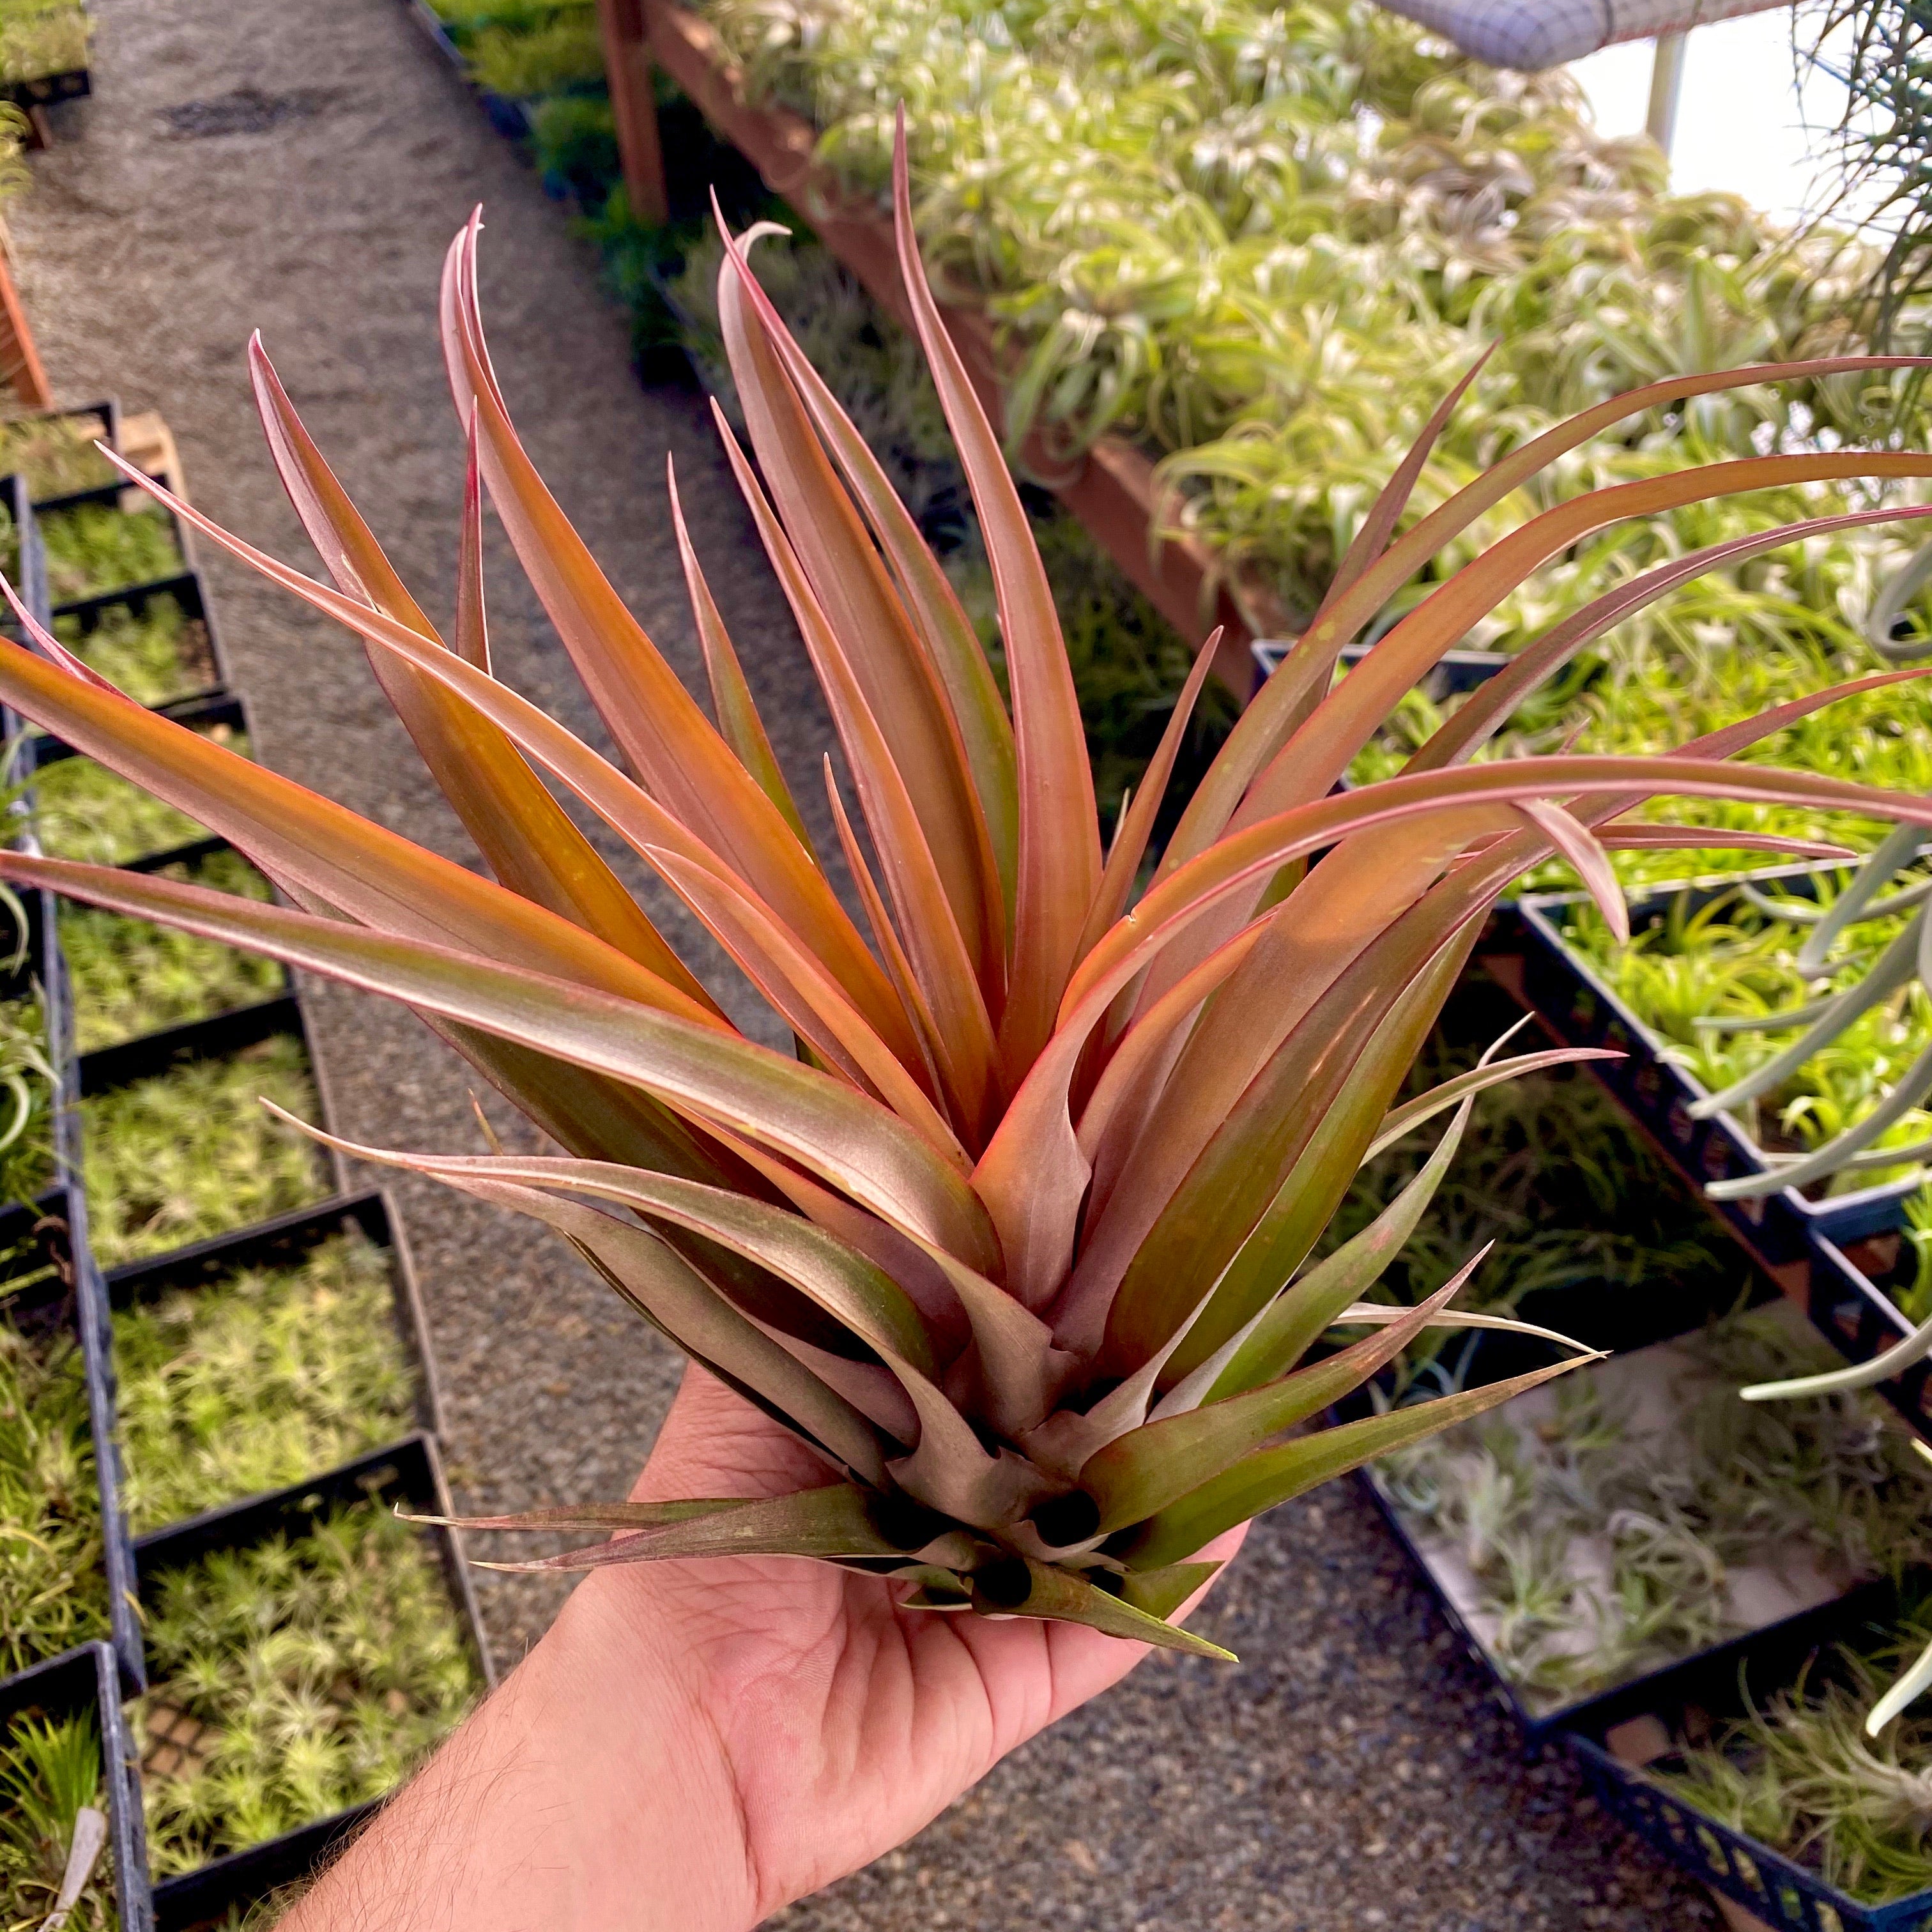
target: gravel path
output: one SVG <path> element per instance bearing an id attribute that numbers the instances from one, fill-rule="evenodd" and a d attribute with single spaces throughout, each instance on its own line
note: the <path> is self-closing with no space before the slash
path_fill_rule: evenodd
<path id="1" fill-rule="evenodd" d="M 628 373 L 624 320 L 599 294 L 590 254 L 428 49 L 394 0 L 98 0 L 97 98 L 66 112 L 62 144 L 34 161 L 35 189 L 13 214 L 29 314 L 63 400 L 160 407 L 176 431 L 196 502 L 262 546 L 300 561 L 307 549 L 269 468 L 248 399 L 243 348 L 258 326 L 313 430 L 428 608 L 449 607 L 460 458 L 432 325 L 441 253 L 472 202 L 488 205 L 484 297 L 498 370 L 536 460 L 635 611 L 687 675 L 697 662 L 662 508 L 663 455 L 675 455 L 701 550 L 801 799 L 813 799 L 824 720 L 695 397 L 640 389 Z M 1244 1656 L 1238 1670 L 1161 1660 L 1008 1763 L 905 1850 L 784 1917 L 792 1932 L 1030 1924 L 1346 1932 L 1380 1925 L 1430 1932 L 1713 1927 L 1708 1904 L 1595 1813 L 1559 1762 L 1526 1762 L 1376 1522 L 1346 1486 L 1285 1509 L 1262 1525 L 1204 1627 Z M 669 1355 L 543 1234 L 436 1190 L 404 1185 L 402 1196 L 449 1402 L 448 1454 L 462 1504 L 482 1508 L 619 1493 L 647 1446 L 676 1372 Z M 280 769 L 446 853 L 472 856 L 373 684 L 358 647 L 218 560 L 208 563 L 235 677 L 250 698 L 261 754 Z M 471 1147 L 465 1069 L 398 1009 L 312 986 L 311 1007 L 338 1126 L 376 1142 Z M 602 734 L 528 595 L 500 557 L 490 590 L 497 660 L 511 680 L 596 742 Z M 479 1579 L 499 1659 L 513 1661 L 553 1614 L 556 1594 L 526 1580 Z"/>

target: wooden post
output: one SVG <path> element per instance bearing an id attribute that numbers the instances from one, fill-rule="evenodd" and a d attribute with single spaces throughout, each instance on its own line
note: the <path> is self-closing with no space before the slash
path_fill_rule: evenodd
<path id="1" fill-rule="evenodd" d="M 10 388 L 16 399 L 29 409 L 44 410 L 53 406 L 52 394 L 14 284 L 10 266 L 3 253 L 0 253 L 0 379 Z"/>
<path id="2" fill-rule="evenodd" d="M 622 176 L 632 217 L 646 224 L 661 224 L 668 218 L 668 205 L 658 128 L 639 0 L 597 0 L 597 11 L 609 91 L 614 114 Z"/>

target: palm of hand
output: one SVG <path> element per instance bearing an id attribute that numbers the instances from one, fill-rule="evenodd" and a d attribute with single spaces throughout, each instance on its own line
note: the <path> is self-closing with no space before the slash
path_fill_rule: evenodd
<path id="1" fill-rule="evenodd" d="M 1146 1649 L 1072 1624 L 899 1611 L 899 1587 L 811 1562 L 736 1558 L 664 1564 L 598 1572 L 583 1588 L 604 1592 L 681 1684 L 716 1742 L 739 1812 L 749 1897 L 759 1917 L 851 1871 L 912 1835 L 1012 1748 L 1126 1675 Z M 826 1468 L 784 1430 L 701 1370 L 689 1370 L 634 1495 L 646 1500 L 772 1494 L 831 1479 Z M 1238 1534 L 1210 1553 L 1232 1556 Z"/>

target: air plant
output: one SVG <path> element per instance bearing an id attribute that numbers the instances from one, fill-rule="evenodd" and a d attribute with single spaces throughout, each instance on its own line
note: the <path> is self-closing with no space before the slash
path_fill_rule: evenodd
<path id="1" fill-rule="evenodd" d="M 1733 1594 L 1738 1571 L 1762 1571 L 1788 1589 L 1814 1577 L 1837 1589 L 1926 1560 L 1932 1551 L 1912 1444 L 1875 1400 L 1855 1391 L 1828 1392 L 1783 1410 L 1738 1402 L 1738 1384 L 1816 1370 L 1829 1352 L 1778 1307 L 1742 1315 L 1530 1396 L 1378 1463 L 1375 1474 L 1438 1568 L 1450 1559 L 1466 1571 L 1474 1594 L 1466 1605 L 1498 1667 L 1533 1708 L 1546 1712 L 1673 1662 L 1752 1628 L 1755 1597 Z"/>
<path id="2" fill-rule="evenodd" d="M 148 600 L 138 614 L 128 605 L 113 606 L 98 614 L 94 628 L 85 633 L 70 616 L 56 621 L 56 633 L 77 656 L 138 701 L 154 706 L 208 688 L 217 682 L 205 623 L 187 616 L 174 597 L 163 595 Z"/>
<path id="3" fill-rule="evenodd" d="M 451 246 L 442 309 L 446 360 L 471 447 L 453 648 L 410 598 L 304 431 L 258 346 L 251 364 L 272 451 L 338 589 L 302 578 L 143 481 L 194 528 L 352 630 L 501 883 L 443 860 L 125 699 L 35 628 L 33 649 L 0 646 L 0 698 L 206 820 L 287 893 L 286 908 L 20 852 L 0 856 L 0 873 L 346 980 L 411 1005 L 564 1148 L 559 1155 L 368 1154 L 549 1222 L 656 1324 L 824 1455 L 826 1480 L 788 1496 L 668 1506 L 593 1503 L 490 1522 L 596 1533 L 545 1569 L 734 1550 L 810 1555 L 910 1584 L 915 1607 L 1069 1621 L 1172 1647 L 1222 1653 L 1168 1618 L 1213 1569 L 1202 1549 L 1273 1504 L 1558 1375 L 1580 1355 L 1438 1401 L 1291 1436 L 1451 1312 L 1454 1278 L 1410 1310 L 1359 1303 L 1421 1212 L 1484 1086 L 1555 1061 L 1520 1054 L 1397 1105 L 1401 1082 L 1500 892 L 1525 868 L 1560 850 L 1620 909 L 1605 845 L 1655 836 L 1622 820 L 1654 792 L 1729 796 L 1932 822 L 1932 801 L 1722 760 L 1776 718 L 1654 758 L 1467 759 L 1544 674 L 1706 558 L 1653 572 L 1523 652 L 1391 780 L 1338 795 L 1330 788 L 1406 691 L 1539 562 L 1612 519 L 1784 479 L 1932 475 L 1924 455 L 1811 452 L 1659 477 L 1567 500 L 1440 584 L 1332 692 L 1337 656 L 1399 590 L 1492 506 L 1604 430 L 1663 402 L 1879 369 L 1870 359 L 1669 378 L 1530 441 L 1406 534 L 1395 535 L 1435 429 L 1401 463 L 1337 573 L 1324 613 L 1228 736 L 1138 894 L 1149 832 L 1211 652 L 1207 646 L 1104 857 L 1071 674 L 1019 496 L 924 278 L 902 153 L 894 182 L 899 263 L 992 560 L 1012 706 L 903 505 L 764 298 L 741 244 L 722 266 L 719 310 L 752 452 L 724 443 L 826 693 L 868 836 L 862 843 L 829 766 L 830 815 L 872 942 L 844 908 L 776 761 L 671 498 L 720 725 L 689 697 L 572 532 L 518 442 L 483 346 L 473 220 Z M 479 570 L 484 486 L 634 780 L 490 675 Z M 740 1034 L 620 884 L 531 763 L 596 812 L 706 924 L 799 1042 L 794 1057 Z M 1451 1116 L 1433 1162 L 1360 1237 L 1304 1269 L 1362 1160 L 1439 1114 Z M 1370 1336 L 1317 1360 L 1311 1352 L 1345 1314 Z"/>
<path id="4" fill-rule="evenodd" d="M 117 1924 L 111 1856 L 106 1856 L 102 1750 L 97 1721 L 91 1712 L 58 1719 L 37 1712 L 18 1714 L 0 1735 L 0 1923 L 14 1929 L 58 1925 L 66 1932 L 114 1932 Z"/>
<path id="5" fill-rule="evenodd" d="M 1894 1630 L 1869 1628 L 1807 1662 L 1793 1682 L 1760 1701 L 1746 1693 L 1743 1712 L 1708 1733 L 1682 1739 L 1670 1754 L 1647 1766 L 1644 1774 L 1718 1822 L 1786 1854 L 1859 1901 L 1876 1905 L 1932 1889 L 1932 1720 L 1915 1718 L 1876 1736 L 1868 1729 L 1866 1714 L 1880 1688 L 1914 1648 L 1932 1644 L 1932 1614 L 1923 1600 L 1908 1605 Z"/>
<path id="6" fill-rule="evenodd" d="M 176 575 L 185 565 L 169 519 L 147 508 L 128 512 L 109 505 L 84 503 L 68 509 L 50 512 L 39 520 L 46 549 L 49 595 L 56 604 L 69 602 Z"/>
<path id="7" fill-rule="evenodd" d="M 1922 843 L 1916 830 L 1885 842 L 1865 866 L 1834 884 L 1831 874 L 1814 874 L 1812 897 L 1744 881 L 1690 912 L 1681 893 L 1624 949 L 1592 908 L 1579 907 L 1568 936 L 1708 1090 L 1693 1114 L 1736 1112 L 1765 1143 L 1766 1169 L 1711 1184 L 1713 1199 L 1750 1198 L 1789 1186 L 1839 1191 L 1910 1170 L 1932 1153 L 1932 992 L 1919 975 L 1926 882 L 1916 878 L 1888 896 L 1875 896 Z"/>
<path id="8" fill-rule="evenodd" d="M 0 1201 L 30 1204 L 49 1186 L 53 1178 L 52 1117 L 56 1076 L 46 1050 L 42 1008 L 38 998 L 28 997 L 0 1003 Z"/>
<path id="9" fill-rule="evenodd" d="M 1625 1298 L 1646 1290 L 1682 1297 L 1683 1306 L 1724 1307 L 1736 1293 L 1736 1252 L 1707 1215 L 1685 1196 L 1601 1086 L 1580 1073 L 1556 1068 L 1490 1088 L 1475 1098 L 1466 1138 L 1401 1253 L 1393 1259 L 1372 1298 L 1412 1304 L 1481 1252 L 1484 1258 L 1461 1300 L 1465 1308 L 1492 1314 L 1515 1314 L 1530 1297 L 1570 1291 L 1560 1323 L 1588 1340 L 1602 1340 L 1601 1320 L 1615 1323 Z M 1360 1234 L 1413 1181 L 1429 1153 L 1412 1138 L 1390 1148 L 1362 1168 L 1316 1250 L 1322 1256 Z M 1419 1337 L 1390 1369 L 1399 1395 L 1463 1386 L 1478 1337 L 1438 1334 Z M 1404 1088 L 1411 1096 L 1472 1070 L 1479 1055 L 1461 1045 L 1475 1016 L 1460 1014 L 1454 1041 L 1444 1026 L 1426 1045 Z"/>
<path id="10" fill-rule="evenodd" d="M 166 1877 L 388 1792 L 462 1716 L 481 1688 L 474 1659 L 441 1570 L 422 1537 L 375 1502 L 334 1509 L 304 1532 L 208 1554 L 179 1568 L 159 1571 L 146 1588 L 150 1693 L 142 1707 L 143 1801 L 154 1874 Z"/>
<path id="11" fill-rule="evenodd" d="M 86 69 L 92 26 L 85 8 L 76 0 L 14 0 L 0 9 L 0 78 L 14 82 L 28 82 Z"/>
<path id="12" fill-rule="evenodd" d="M 199 1240 L 303 1206 L 328 1192 L 326 1166 L 316 1148 L 290 1124 L 316 1119 L 320 1112 L 305 1050 L 298 1038 L 279 1034 L 226 1058 L 185 1061 L 165 1072 L 86 1097 L 80 1104 L 83 1183 L 87 1198 L 90 1240 L 97 1259 L 107 1267 Z M 278 1118 L 262 1112 L 260 1100 L 272 1102 Z M 173 890 L 196 893 L 206 889 L 182 884 Z"/>
<path id="13" fill-rule="evenodd" d="M 0 1539 L 0 1675 L 4 1675 L 104 1634 L 107 1623 L 106 1586 L 102 1566 L 102 1534 L 82 1352 L 70 1329 L 36 1319 L 30 1329 L 0 1300 L 0 1519 L 9 1532 Z"/>
<path id="14" fill-rule="evenodd" d="M 285 989 L 286 976 L 275 962 L 169 928 L 80 906 L 62 906 L 57 929 L 70 983 L 76 1049 L 82 1052 L 276 997 Z M 238 854 L 220 851 L 163 868 L 163 875 L 197 883 L 214 890 L 264 901 L 271 896 L 268 881 Z"/>
<path id="15" fill-rule="evenodd" d="M 416 1389 L 394 1318 L 393 1288 L 384 1256 L 364 1238 L 346 1235 L 328 1240 L 294 1264 L 249 1268 L 194 1288 L 178 1288 L 116 1311 L 112 1321 L 125 1503 L 137 1533 L 236 1498 L 295 1483 L 405 1432 Z"/>

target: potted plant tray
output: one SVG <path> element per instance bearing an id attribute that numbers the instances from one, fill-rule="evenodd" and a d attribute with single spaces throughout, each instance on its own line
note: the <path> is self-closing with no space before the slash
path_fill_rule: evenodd
<path id="1" fill-rule="evenodd" d="M 148 1885 L 137 1774 L 114 1655 L 108 1645 L 96 1642 L 0 1683 L 0 1764 L 26 1772 L 27 1762 L 14 1757 L 20 1737 L 16 1726 L 79 1727 L 82 1743 L 88 1734 L 98 1742 L 101 1769 L 99 1806 L 107 1819 L 106 1843 L 82 1901 L 104 1890 L 110 1898 L 120 1932 L 153 1932 L 152 1904 Z M 7 1875 L 0 1869 L 0 1919 L 38 1924 L 52 1902 L 37 1889 L 55 1880 L 37 1874 L 34 1898 L 10 1898 Z M 12 1824 L 28 1826 L 25 1808 L 0 1825 L 0 1838 Z M 69 1923 L 75 1930 L 97 1922 L 78 1914 Z"/>
<path id="2" fill-rule="evenodd" d="M 115 1456 L 113 1391 L 104 1286 L 84 1253 L 84 1215 L 68 1190 L 57 1186 L 34 1204 L 0 1209 L 0 1247 L 8 1279 L 0 1282 L 0 1315 L 12 1355 L 15 1338 L 35 1364 L 45 1366 L 59 1355 L 61 1386 L 40 1390 L 28 1412 L 36 1429 L 68 1426 L 75 1372 L 84 1384 L 86 1447 L 74 1444 L 75 1459 L 88 1462 L 85 1495 L 71 1501 L 94 1512 L 100 1546 L 90 1606 L 75 1606 L 70 1628 L 49 1640 L 60 1648 L 37 1656 L 20 1626 L 9 1630 L 8 1654 L 21 1651 L 21 1670 L 0 1678 L 0 1697 L 21 1676 L 63 1658 L 71 1660 L 104 1640 L 118 1658 L 124 1687 L 131 1693 L 142 1684 L 141 1639 L 135 1606 L 133 1550 L 119 1498 Z M 57 1539 L 22 1523 L 26 1550 L 52 1550 L 50 1568 L 61 1562 Z M 52 1574 L 37 1597 L 58 1606 L 68 1597 L 65 1582 Z M 29 1394 L 16 1388 L 16 1400 Z"/>
<path id="3" fill-rule="evenodd" d="M 1363 1480 L 1465 1646 L 1532 1742 L 1580 1721 L 1602 1703 L 1718 1645 L 1843 1596 L 1880 1571 L 1890 1553 L 1916 1538 L 1932 1560 L 1932 1535 L 1920 1532 L 1925 1485 L 1905 1432 L 1867 1394 L 1760 1406 L 1738 1401 L 1738 1387 L 1830 1367 L 1829 1354 L 1791 1303 L 1775 1298 L 1585 1368 L 1431 1442 L 1371 1466 Z"/>
<path id="4" fill-rule="evenodd" d="M 165 1639 L 177 1592 L 246 1588 L 251 1552 L 269 1546 L 299 1552 L 308 1539 L 373 1534 L 428 1552 L 439 1599 L 442 1655 L 435 1672 L 447 1702 L 454 1674 L 466 1696 L 481 1693 L 494 1676 L 458 1538 L 442 1528 L 407 1529 L 389 1513 L 395 1505 L 421 1514 L 450 1514 L 441 1468 L 429 1439 L 416 1436 L 316 1480 L 200 1517 L 140 1540 L 136 1546 L 143 1605 L 158 1642 Z M 162 1872 L 176 1857 L 160 1843 L 169 1809 L 160 1793 L 219 1740 L 221 1727 L 184 1708 L 160 1703 L 159 1690 L 144 1711 L 144 1766 L 156 1874 L 156 1924 L 166 1932 L 209 1925 L 302 1880 L 374 1810 L 380 1798 L 366 1798 L 260 1842 L 224 1852 L 188 1870 Z M 168 1681 L 158 1654 L 152 1675 L 164 1690 Z M 246 1659 L 237 1658 L 237 1678 L 247 1678 Z M 358 1599 L 368 1594 L 358 1578 Z"/>
<path id="5" fill-rule="evenodd" d="M 1483 946 L 1484 964 L 1560 1042 L 1615 1049 L 1621 1059 L 1592 1063 L 1592 1070 L 1645 1127 L 1675 1166 L 1700 1190 L 1714 1180 L 1770 1172 L 1774 1165 L 1742 1122 L 1727 1114 L 1694 1119 L 1690 1109 L 1709 1096 L 1706 1086 L 1667 1053 L 1666 1044 L 1612 988 L 1569 935 L 1568 922 L 1589 903 L 1582 892 L 1526 894 L 1498 915 L 1497 926 Z M 1810 1264 L 1814 1232 L 1840 1243 L 1899 1226 L 1904 1200 L 1919 1184 L 1912 1178 L 1816 1198 L 1789 1186 L 1761 1197 L 1711 1204 L 1746 1248 L 1789 1286 L 1800 1288 Z M 1749 884 L 1803 896 L 1830 868 L 1775 868 L 1646 891 L 1629 904 L 1633 932 L 1661 923 L 1675 906 L 1696 911 Z"/>
<path id="6" fill-rule="evenodd" d="M 1898 1664 L 1902 1627 L 1922 1641 L 1928 1578 L 1917 1572 L 1900 1584 L 1882 1581 L 1652 1677 L 1602 1702 L 1563 1738 L 1604 1808 L 1666 1858 L 1712 1887 L 1736 1908 L 1732 1921 L 1786 1932 L 1926 1932 L 1932 1925 L 1932 1880 L 1900 1892 L 1899 1877 L 1844 1856 L 1827 1804 L 1862 1837 L 1884 1806 L 1876 1786 L 1862 1805 L 1852 1787 L 1817 1807 L 1787 1801 L 1777 1774 L 1778 1746 L 1814 1770 L 1820 1749 L 1842 1748 L 1845 1762 L 1868 1762 L 1882 1785 L 1887 1762 L 1922 1751 L 1922 1740 L 1866 1747 L 1862 1719 Z M 1792 1841 L 1781 1850 L 1740 1826 L 1744 1814 L 1767 1834 L 1811 1840 L 1808 1853 Z M 1919 1773 L 1900 1770 L 1900 1787 Z M 1894 1725 L 1914 1724 L 1910 1708 Z M 1859 1666 L 1876 1654 L 1882 1666 Z"/>
<path id="7" fill-rule="evenodd" d="M 415 1274 L 402 1230 L 386 1193 L 370 1191 L 338 1197 L 246 1229 L 114 1270 L 106 1276 L 118 1413 L 117 1474 L 136 1534 L 151 1535 L 177 1520 L 322 1475 L 415 1433 L 440 1433 L 440 1396 Z M 299 1378 L 288 1376 L 289 1357 L 299 1363 Z"/>

